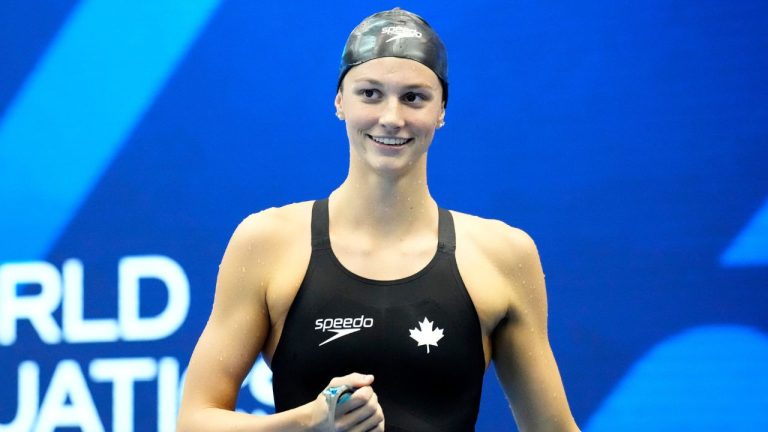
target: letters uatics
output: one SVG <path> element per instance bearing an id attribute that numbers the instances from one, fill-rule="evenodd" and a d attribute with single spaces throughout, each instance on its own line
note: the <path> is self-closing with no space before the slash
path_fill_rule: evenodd
<path id="1" fill-rule="evenodd" d="M 61 272 L 52 264 L 45 262 L 29 262 L 7 263 L 0 265 L 0 348 L 18 343 L 17 323 L 26 319 L 41 342 L 47 345 L 101 343 L 160 340 L 174 334 L 184 322 L 189 311 L 190 297 L 189 282 L 181 266 L 169 257 L 153 255 L 125 257 L 119 261 L 116 318 L 87 319 L 84 315 L 83 263 L 76 259 L 68 259 L 62 266 Z M 156 382 L 157 406 L 157 431 L 174 431 L 181 375 L 178 359 L 171 357 L 122 357 L 117 358 L 58 359 L 53 371 L 41 372 L 41 364 L 33 359 L 19 359 L 16 412 L 9 422 L 0 424 L 0 430 L 48 431 L 61 427 L 77 427 L 86 432 L 104 432 L 104 428 L 88 382 L 112 384 L 112 430 L 133 430 L 135 386 L 139 382 Z M 165 305 L 154 316 L 140 316 L 141 294 L 140 283 L 142 279 L 158 279 L 162 284 L 150 284 L 154 288 L 163 285 L 167 293 Z M 22 292 L 21 287 L 31 285 L 39 287 L 32 292 Z M 105 351 L 113 356 L 116 350 L 107 345 Z M 98 403 L 100 409 L 109 409 L 110 404 Z M 25 332 L 23 343 L 31 342 Z M 40 377 L 50 377 L 46 384 Z M 13 392 L 9 384 L 4 391 Z M 9 417 L 3 412 L 3 423 Z"/>

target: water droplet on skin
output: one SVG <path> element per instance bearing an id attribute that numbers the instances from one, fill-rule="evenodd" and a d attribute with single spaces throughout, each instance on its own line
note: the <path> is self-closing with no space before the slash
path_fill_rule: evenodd
<path id="1" fill-rule="evenodd" d="M 246 272 L 246 268 L 243 266 L 242 268 L 241 266 L 241 271 L 244 272 Z"/>

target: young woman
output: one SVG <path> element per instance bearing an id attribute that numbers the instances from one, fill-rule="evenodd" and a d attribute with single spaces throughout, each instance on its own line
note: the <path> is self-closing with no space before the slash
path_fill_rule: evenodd
<path id="1" fill-rule="evenodd" d="M 547 335 L 547 307 L 543 273 L 535 245 L 525 233 L 506 224 L 439 208 L 426 185 L 427 154 L 436 131 L 444 124 L 448 80 L 445 47 L 424 19 L 398 8 L 371 15 L 353 31 L 345 47 L 335 104 L 339 119 L 345 121 L 350 151 L 349 176 L 327 199 L 266 210 L 245 219 L 234 233 L 221 262 L 212 314 L 191 358 L 179 419 L 179 431 L 313 430 L 326 431 L 465 431 L 475 429 L 484 371 L 492 359 L 521 431 L 576 431 Z M 241 383 L 260 352 L 271 365 L 277 414 L 257 417 L 233 411 Z"/>

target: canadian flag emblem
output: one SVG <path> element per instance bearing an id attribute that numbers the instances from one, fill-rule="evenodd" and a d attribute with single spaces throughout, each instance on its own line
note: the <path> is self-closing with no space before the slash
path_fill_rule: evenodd
<path id="1" fill-rule="evenodd" d="M 423 321 L 418 323 L 418 328 L 410 329 L 410 337 L 418 342 L 418 346 L 426 345 L 427 353 L 430 353 L 430 345 L 437 346 L 437 342 L 444 337 L 443 329 L 439 328 L 433 328 L 433 322 L 429 320 L 425 317 Z"/>

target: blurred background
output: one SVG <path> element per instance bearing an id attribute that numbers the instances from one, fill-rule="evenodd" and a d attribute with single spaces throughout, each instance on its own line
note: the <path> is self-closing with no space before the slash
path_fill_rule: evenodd
<path id="1" fill-rule="evenodd" d="M 768 431 L 768 3 L 755 1 L 536 2 L 530 1 L 416 2 L 285 2 L 156 0 L 152 2 L 6 0 L 0 3 L 0 372 L 0 430 L 173 431 L 180 388 L 189 356 L 210 312 L 218 265 L 231 232 L 245 216 L 265 208 L 327 196 L 345 177 L 348 154 L 346 135 L 332 105 L 341 50 L 348 33 L 364 16 L 399 5 L 423 16 L 437 29 L 449 49 L 450 96 L 445 127 L 438 132 L 430 152 L 429 182 L 441 206 L 503 221 L 526 230 L 538 244 L 548 282 L 550 336 L 574 416 L 584 431 Z M 493 371 L 488 369 L 478 431 L 516 430 Z M 258 414 L 273 411 L 269 368 L 260 360 L 243 386 L 237 409 Z"/>

